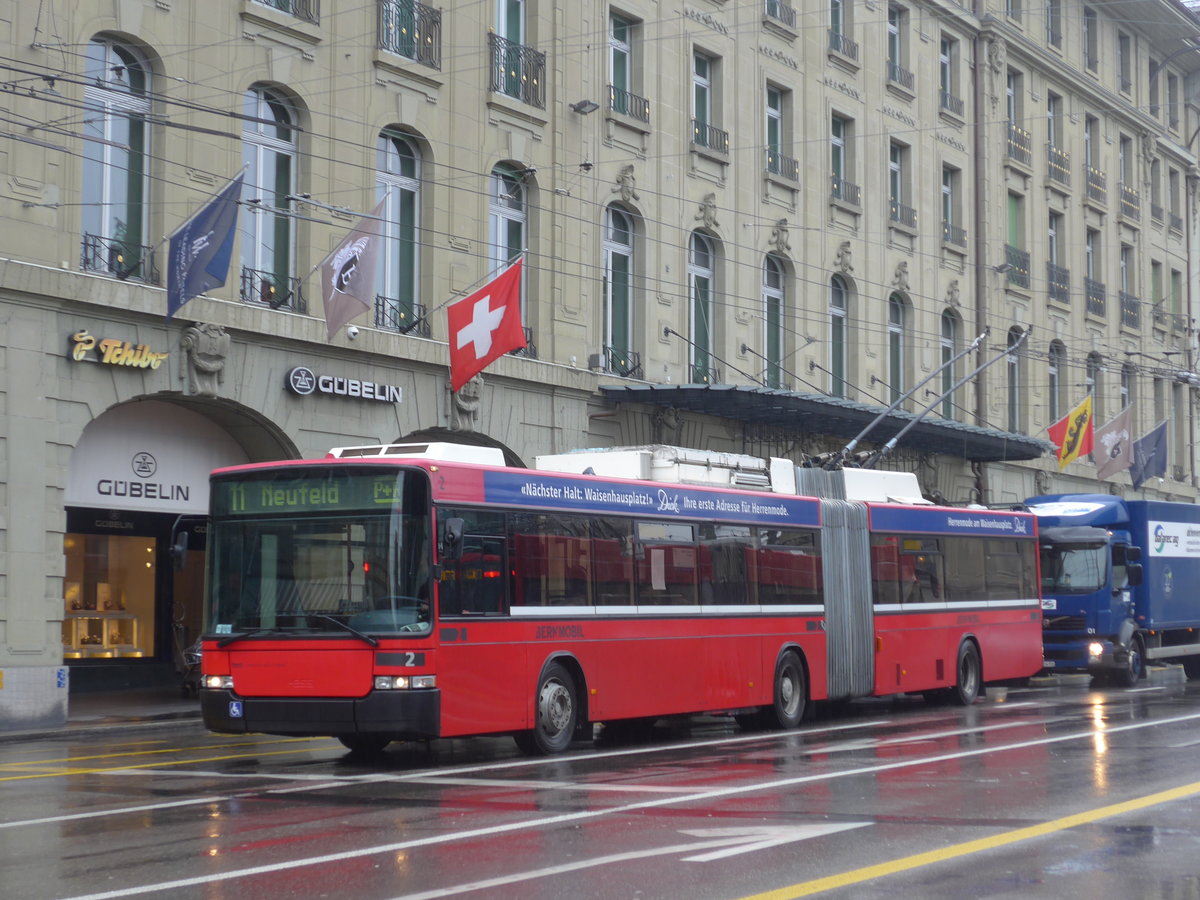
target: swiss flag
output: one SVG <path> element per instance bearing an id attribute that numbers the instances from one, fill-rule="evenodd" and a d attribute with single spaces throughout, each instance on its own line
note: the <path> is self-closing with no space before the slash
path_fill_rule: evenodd
<path id="1" fill-rule="evenodd" d="M 522 260 L 518 259 L 515 263 L 478 290 L 447 308 L 451 380 L 451 388 L 454 393 L 496 359 L 513 350 L 525 347 L 526 341 L 520 315 L 520 288 Z"/>

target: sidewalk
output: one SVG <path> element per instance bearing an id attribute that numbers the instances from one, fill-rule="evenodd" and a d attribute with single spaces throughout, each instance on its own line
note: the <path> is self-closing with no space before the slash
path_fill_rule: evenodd
<path id="1" fill-rule="evenodd" d="M 0 730 L 0 743 L 50 738 L 71 737 L 87 734 L 101 733 L 126 728 L 169 723 L 182 720 L 199 720 L 201 714 L 198 698 L 183 698 L 177 685 L 168 688 L 73 694 L 68 699 L 68 722 L 62 727 L 17 731 Z"/>

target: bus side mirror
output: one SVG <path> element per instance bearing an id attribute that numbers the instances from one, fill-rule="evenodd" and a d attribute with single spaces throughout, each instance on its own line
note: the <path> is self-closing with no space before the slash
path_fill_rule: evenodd
<path id="1" fill-rule="evenodd" d="M 463 545 L 464 519 L 457 517 L 453 517 L 446 520 L 444 531 L 442 546 L 444 558 L 451 560 L 457 560 L 461 558 Z"/>
<path id="2" fill-rule="evenodd" d="M 1125 569 L 1128 586 L 1135 587 L 1141 585 L 1143 580 L 1143 566 L 1139 563 L 1127 563 Z"/>
<path id="3" fill-rule="evenodd" d="M 182 571 L 185 567 L 188 549 L 189 535 L 188 531 L 180 531 L 176 537 L 174 544 L 170 547 L 169 554 L 175 571 Z"/>

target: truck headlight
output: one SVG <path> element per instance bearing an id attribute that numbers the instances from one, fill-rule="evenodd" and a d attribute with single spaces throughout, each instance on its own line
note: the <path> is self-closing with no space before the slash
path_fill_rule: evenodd
<path id="1" fill-rule="evenodd" d="M 1102 643 L 1093 641 L 1088 644 L 1088 656 L 1093 659 L 1098 659 L 1104 655 L 1104 647 Z"/>

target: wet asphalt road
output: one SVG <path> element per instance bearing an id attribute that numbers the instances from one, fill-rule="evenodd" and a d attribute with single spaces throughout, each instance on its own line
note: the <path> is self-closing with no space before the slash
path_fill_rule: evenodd
<path id="1" fill-rule="evenodd" d="M 1013 689 L 964 709 L 899 698 L 820 710 L 797 732 L 746 733 L 719 719 L 697 719 L 605 734 L 556 758 L 527 760 L 506 737 L 392 746 L 377 760 L 354 759 L 335 740 L 213 736 L 194 723 L 160 725 L 84 737 L 0 744 L 0 895 L 7 900 L 90 897 L 247 898 L 648 898 L 841 897 L 1168 898 L 1200 896 L 1200 683 L 1122 690 L 1075 688 Z"/>

